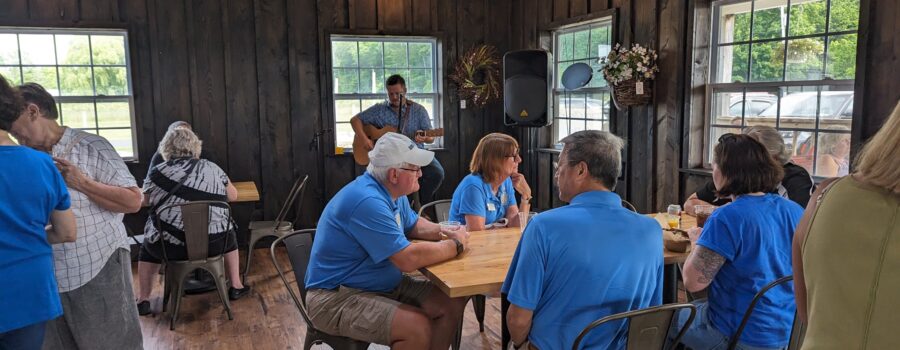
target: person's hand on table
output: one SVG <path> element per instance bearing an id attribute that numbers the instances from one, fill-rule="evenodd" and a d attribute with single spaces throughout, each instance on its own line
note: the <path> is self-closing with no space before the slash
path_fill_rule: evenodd
<path id="1" fill-rule="evenodd" d="M 455 230 L 450 230 L 442 229 L 442 233 L 447 236 L 448 239 L 456 239 L 462 244 L 464 248 L 468 248 L 468 242 L 469 234 L 467 230 L 466 230 L 464 226 L 460 226 L 460 228 Z"/>

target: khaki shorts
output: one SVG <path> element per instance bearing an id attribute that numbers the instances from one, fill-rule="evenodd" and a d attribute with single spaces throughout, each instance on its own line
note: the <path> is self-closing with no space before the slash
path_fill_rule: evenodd
<path id="1" fill-rule="evenodd" d="M 377 293 L 341 286 L 336 290 L 312 289 L 308 291 L 306 299 L 309 316 L 316 329 L 329 334 L 343 336 L 357 340 L 386 345 L 390 344 L 391 326 L 394 314 L 401 304 L 405 304 L 420 307 L 433 286 L 429 281 L 404 275 L 399 284 L 391 293 Z"/>

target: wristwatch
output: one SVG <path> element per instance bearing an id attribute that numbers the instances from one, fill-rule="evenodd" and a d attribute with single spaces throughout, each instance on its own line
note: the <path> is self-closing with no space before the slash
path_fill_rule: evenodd
<path id="1" fill-rule="evenodd" d="M 464 250 L 464 246 L 463 245 L 458 239 L 454 238 L 450 238 L 456 245 L 456 250 L 457 256 L 461 254 Z"/>

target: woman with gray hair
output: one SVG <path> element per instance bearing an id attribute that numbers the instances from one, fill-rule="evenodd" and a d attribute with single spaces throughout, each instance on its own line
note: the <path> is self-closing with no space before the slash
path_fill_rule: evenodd
<path id="1" fill-rule="evenodd" d="M 177 209 L 154 212 L 158 208 L 170 205 L 202 200 L 231 201 L 237 198 L 237 191 L 223 170 L 214 163 L 200 158 L 202 142 L 189 128 L 173 128 L 168 131 L 159 145 L 158 152 L 165 161 L 156 167 L 144 184 L 144 204 L 153 207 L 145 225 L 145 237 L 139 256 L 138 273 L 139 288 L 136 299 L 140 316 L 150 314 L 149 298 L 153 288 L 152 277 L 159 268 L 164 243 L 166 257 L 171 260 L 187 260 L 183 222 Z M 229 291 L 229 299 L 236 300 L 247 294 L 250 289 L 242 284 L 239 272 L 239 260 L 233 222 L 224 214 L 224 209 L 214 208 L 209 225 L 209 255 L 216 255 L 224 251 L 226 271 L 232 285 Z M 154 222 L 158 216 L 161 228 L 155 227 Z"/>
<path id="2" fill-rule="evenodd" d="M 758 125 L 745 127 L 743 134 L 748 135 L 762 144 L 776 161 L 783 166 L 784 176 L 777 189 L 778 194 L 795 202 L 805 207 L 815 186 L 814 181 L 806 169 L 790 161 L 790 153 L 779 132 L 773 127 Z M 695 205 L 712 205 L 719 206 L 729 203 L 731 199 L 718 197 L 713 182 L 709 181 L 706 185 L 690 196 L 684 203 L 684 208 L 687 213 L 693 215 Z"/>

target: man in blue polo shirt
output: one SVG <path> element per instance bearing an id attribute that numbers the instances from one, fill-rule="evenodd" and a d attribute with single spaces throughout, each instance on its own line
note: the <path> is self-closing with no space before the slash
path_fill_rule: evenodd
<path id="1" fill-rule="evenodd" d="M 653 219 L 622 208 L 620 196 L 610 190 L 615 186 L 621 163 L 622 139 L 603 131 L 587 130 L 575 133 L 561 140 L 564 146 L 556 173 L 560 199 L 571 204 L 539 214 L 528 225 L 521 238 L 502 289 L 511 304 L 506 318 L 514 346 L 518 348 L 529 342 L 538 349 L 570 349 L 576 337 L 591 322 L 612 314 L 654 306 L 661 304 L 663 256 L 661 227 Z M 580 344 L 584 349 L 625 349 L 628 328 L 623 320 L 593 330 Z"/>
<path id="2" fill-rule="evenodd" d="M 414 140 L 417 147 L 424 149 L 424 144 L 434 142 L 434 137 L 429 137 L 416 133 L 420 131 L 431 130 L 432 126 L 427 111 L 422 105 L 405 98 L 407 91 L 403 77 L 399 75 L 392 75 L 386 80 L 387 100 L 372 106 L 349 119 L 356 138 L 362 138 L 368 150 L 373 148 L 373 141 L 363 132 L 363 125 L 370 125 L 380 128 L 391 126 L 397 128 L 398 132 Z M 434 194 L 441 184 L 444 178 L 444 169 L 437 159 L 433 158 L 431 162 L 421 168 L 422 174 L 419 183 L 421 188 L 419 192 L 420 205 L 429 203 L 434 200 Z"/>
<path id="3" fill-rule="evenodd" d="M 454 258 L 466 248 L 468 233 L 464 230 L 442 231 L 439 225 L 418 217 L 405 196 L 417 190 L 421 167 L 432 161 L 433 152 L 418 148 L 408 137 L 395 133 L 389 133 L 379 139 L 369 155 L 370 161 L 366 172 L 340 190 L 327 205 L 319 221 L 305 281 L 309 316 L 316 328 L 327 333 L 390 346 L 396 349 L 446 349 L 450 346 L 465 305 L 465 298 L 452 299 L 425 280 L 412 278 L 402 273 L 415 271 L 423 267 Z M 434 241 L 412 243 L 408 239 Z M 442 241 L 442 234 L 449 238 Z"/>

